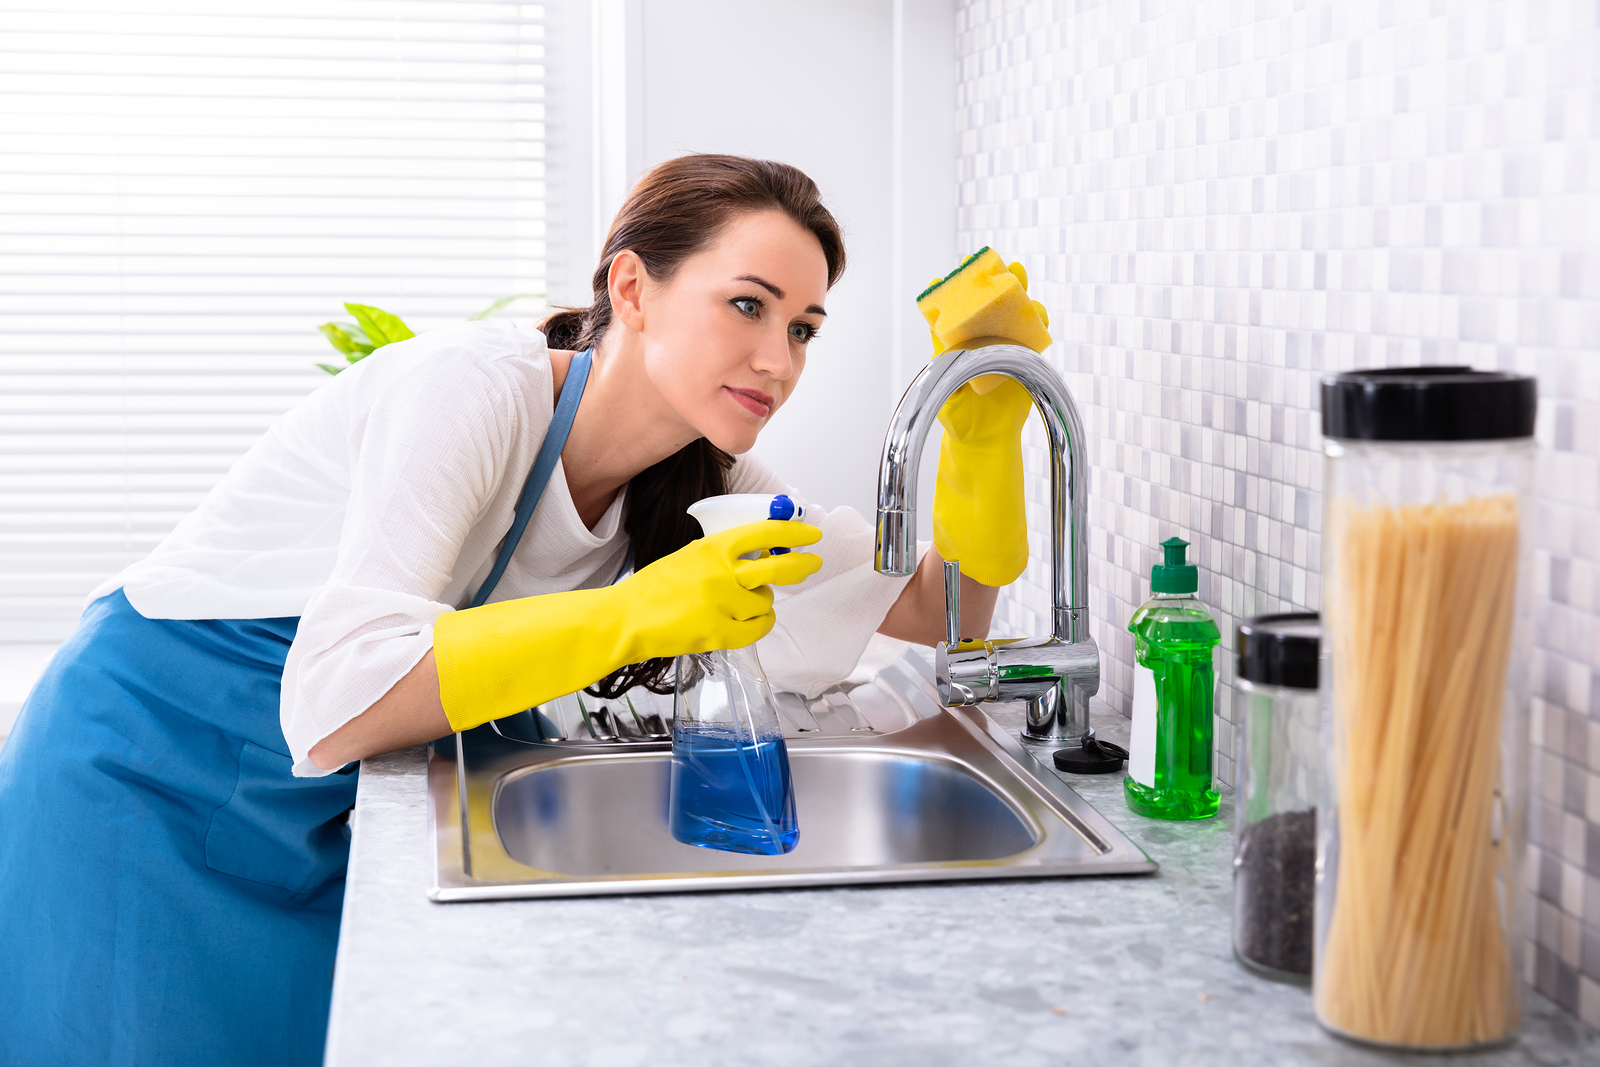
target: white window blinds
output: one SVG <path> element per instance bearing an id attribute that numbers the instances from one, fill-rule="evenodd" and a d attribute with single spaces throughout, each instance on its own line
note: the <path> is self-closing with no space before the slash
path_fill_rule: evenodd
<path id="1" fill-rule="evenodd" d="M 60 0 L 22 5 L 0 0 L 0 641 L 59 639 L 71 628 L 91 587 L 151 549 L 283 411 L 328 379 L 316 362 L 342 362 L 315 328 L 346 316 L 345 301 L 374 305 L 399 315 L 418 331 L 463 318 L 499 297 L 545 290 L 544 10 L 524 3 L 375 0 Z"/>

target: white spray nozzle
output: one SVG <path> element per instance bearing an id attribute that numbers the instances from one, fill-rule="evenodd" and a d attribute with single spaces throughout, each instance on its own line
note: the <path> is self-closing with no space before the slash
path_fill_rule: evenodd
<path id="1" fill-rule="evenodd" d="M 785 494 L 732 494 L 702 499 L 686 509 L 699 523 L 704 533 L 710 535 L 741 525 L 771 519 L 786 521 L 808 521 L 808 505 Z M 790 549 L 779 547 L 769 550 L 773 555 L 789 553 Z"/>

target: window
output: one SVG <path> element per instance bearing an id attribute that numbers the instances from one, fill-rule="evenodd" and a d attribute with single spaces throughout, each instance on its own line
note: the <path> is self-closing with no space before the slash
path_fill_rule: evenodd
<path id="1" fill-rule="evenodd" d="M 342 362 L 315 327 L 346 316 L 344 301 L 375 305 L 398 314 L 419 331 L 463 318 L 501 296 L 545 291 L 545 12 L 541 6 L 514 3 L 363 0 L 76 0 L 20 5 L 0 1 L 0 438 L 0 641 L 54 641 L 69 631 L 90 588 L 151 549 L 282 412 L 328 379 L 316 362 Z"/>

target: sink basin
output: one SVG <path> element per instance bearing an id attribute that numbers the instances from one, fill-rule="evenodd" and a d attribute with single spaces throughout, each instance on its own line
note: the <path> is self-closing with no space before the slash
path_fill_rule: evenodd
<path id="1" fill-rule="evenodd" d="M 765 870 L 999 859 L 1037 845 L 1041 832 L 1027 814 L 958 763 L 908 750 L 864 750 L 849 747 L 797 746 L 790 759 L 798 810 L 805 812 L 799 844 L 785 856 L 752 856 L 708 850 L 680 843 L 667 831 L 667 807 L 670 752 L 641 754 L 620 757 L 575 757 L 554 761 L 510 777 L 501 784 L 494 802 L 494 822 L 509 857 L 528 866 L 575 876 L 696 872 L 710 866 L 726 870 Z M 637 814 L 619 824 L 607 816 L 620 806 Z"/>
<path id="2" fill-rule="evenodd" d="M 430 897 L 439 901 L 856 883 L 1152 872 L 1156 865 L 1040 762 L 1033 752 L 974 708 L 944 709 L 932 699 L 929 666 L 912 654 L 864 688 L 825 695 L 808 714 L 797 698 L 785 698 L 784 721 L 801 832 L 797 848 L 783 856 L 755 856 L 687 846 L 671 837 L 667 820 L 670 744 L 622 735 L 612 720 L 575 738 L 547 736 L 562 714 L 548 707 L 519 721 L 487 726 L 431 746 L 429 761 L 430 812 L 437 865 Z M 581 723 L 601 717 L 585 704 Z"/>

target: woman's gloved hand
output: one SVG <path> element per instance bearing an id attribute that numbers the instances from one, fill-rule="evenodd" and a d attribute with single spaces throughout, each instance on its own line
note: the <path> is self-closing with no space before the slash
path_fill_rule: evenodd
<path id="1" fill-rule="evenodd" d="M 821 558 L 813 553 L 791 553 L 746 560 L 739 556 L 779 546 L 794 548 L 816 544 L 822 531 L 805 523 L 770 520 L 741 526 L 694 541 L 611 587 L 520 598 L 447 613 L 436 621 L 433 642 L 442 705 L 451 727 L 460 732 L 583 688 L 622 666 L 652 658 L 746 646 L 766 635 L 776 623 L 771 585 L 800 583 L 821 568 Z"/>
<path id="2" fill-rule="evenodd" d="M 943 559 L 961 561 L 962 573 L 985 585 L 1004 586 L 1015 580 L 1027 565 L 1028 551 L 1020 433 L 1032 409 L 1032 398 L 1017 381 L 998 375 L 972 381 L 958 389 L 937 415 L 945 430 L 940 450 L 932 516 L 935 547 Z M 984 394 L 975 387 L 981 382 L 992 387 Z"/>
<path id="3" fill-rule="evenodd" d="M 943 559 L 960 561 L 963 573 L 988 586 L 1003 586 L 1015 580 L 1027 565 L 1028 553 L 1020 435 L 1033 403 L 1023 386 L 1002 375 L 984 375 L 956 390 L 938 415 L 946 431 L 941 446 L 932 516 L 935 546 Z M 1018 344 L 1038 352 L 1051 343 L 1045 307 L 1027 296 L 1027 275 L 1020 263 L 1008 264 L 986 247 L 967 259 L 950 276 L 933 280 L 917 301 L 930 327 L 936 357 L 946 351 L 977 348 L 995 344 Z"/>

